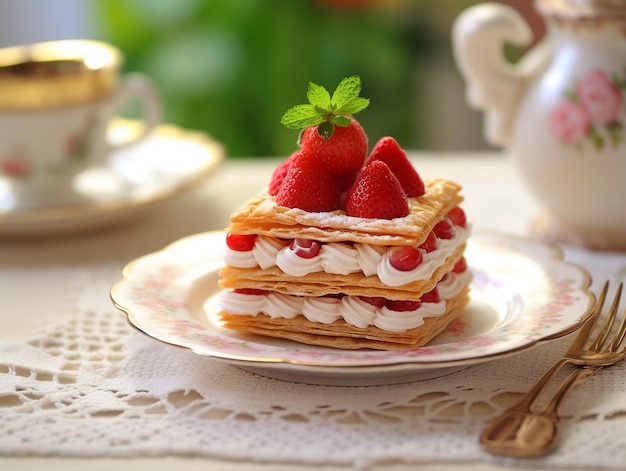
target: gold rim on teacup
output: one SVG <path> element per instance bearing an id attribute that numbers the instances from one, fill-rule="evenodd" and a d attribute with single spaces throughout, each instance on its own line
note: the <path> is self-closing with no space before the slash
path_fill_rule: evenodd
<path id="1" fill-rule="evenodd" d="M 108 43 L 91 40 L 60 40 L 0 49 L 0 110 L 37 110 L 76 105 L 98 100 L 107 96 L 116 85 L 119 72 L 123 62 L 123 55 L 120 50 Z"/>

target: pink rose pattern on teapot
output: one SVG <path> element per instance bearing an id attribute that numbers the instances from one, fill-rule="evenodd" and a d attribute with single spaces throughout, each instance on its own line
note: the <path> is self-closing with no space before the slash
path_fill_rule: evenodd
<path id="1" fill-rule="evenodd" d="M 624 131 L 624 124 L 618 119 L 625 102 L 623 95 L 626 91 L 626 71 L 623 80 L 614 75 L 613 81 L 603 69 L 595 69 L 576 83 L 574 88 L 564 91 L 564 98 L 553 108 L 548 117 L 549 128 L 552 134 L 565 144 L 573 144 L 581 150 L 584 140 L 589 139 L 597 150 L 604 149 L 607 138 L 613 146 L 617 146 L 623 137 Z"/>

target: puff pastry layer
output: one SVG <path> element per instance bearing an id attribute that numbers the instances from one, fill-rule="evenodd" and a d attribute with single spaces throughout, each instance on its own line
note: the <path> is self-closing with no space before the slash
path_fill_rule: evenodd
<path id="1" fill-rule="evenodd" d="M 231 215 L 228 231 L 234 234 L 251 234 L 284 239 L 313 239 L 324 243 L 349 242 L 386 246 L 405 245 L 416 247 L 424 242 L 437 223 L 441 221 L 450 210 L 462 203 L 461 186 L 446 179 L 432 178 L 424 180 L 426 192 L 422 197 L 409 198 L 410 214 L 405 217 L 388 220 L 349 217 L 342 211 L 313 213 L 277 205 L 267 191 L 261 191 Z M 233 314 L 222 310 L 220 314 L 225 326 L 240 332 L 293 340 L 301 343 L 347 349 L 369 348 L 382 350 L 411 348 L 424 345 L 443 330 L 458 314 L 468 302 L 469 289 L 466 285 L 455 295 L 446 301 L 444 314 L 425 318 L 423 325 L 401 332 L 392 332 L 373 326 L 365 328 L 356 327 L 341 319 L 329 324 L 311 321 L 301 314 L 291 319 L 271 317 L 264 314 Z M 433 289 L 464 255 L 465 243 L 461 243 L 442 262 L 428 278 L 393 287 L 385 285 L 377 276 L 365 276 L 362 272 L 343 275 L 321 272 L 298 276 L 289 275 L 277 267 L 263 269 L 226 266 L 221 269 L 219 284 L 225 290 L 256 289 L 288 295 L 317 297 L 336 294 L 348 296 L 382 297 L 389 300 L 415 301 Z"/>

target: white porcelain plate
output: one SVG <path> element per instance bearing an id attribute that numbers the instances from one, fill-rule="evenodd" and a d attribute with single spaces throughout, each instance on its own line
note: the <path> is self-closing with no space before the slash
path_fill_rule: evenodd
<path id="1" fill-rule="evenodd" d="M 193 187 L 214 171 L 223 160 L 223 147 L 204 133 L 186 130 L 170 125 L 161 125 L 145 140 L 131 147 L 113 153 L 106 166 L 91 168 L 78 175 L 73 183 L 74 189 L 71 202 L 52 202 L 48 205 L 35 207 L 24 205 L 13 197 L 8 182 L 0 177 L 0 236 L 36 236 L 58 234 L 91 229 L 127 220 L 154 205 Z M 111 130 L 112 138 L 121 141 L 130 140 L 136 133 L 141 122 L 120 119 Z"/>
<path id="2" fill-rule="evenodd" d="M 344 350 L 304 345 L 290 341 L 238 334 L 221 326 L 217 315 L 218 271 L 222 263 L 224 232 L 210 232 L 184 238 L 157 252 L 141 257 L 125 267 L 122 278 L 110 291 L 115 305 L 126 314 L 131 325 L 156 340 L 190 349 L 197 354 L 224 361 L 265 376 L 294 381 L 319 384 L 358 385 L 390 384 L 437 377 L 471 365 L 518 353 L 540 342 L 558 338 L 576 330 L 589 314 L 595 298 L 588 290 L 590 278 L 581 268 L 564 262 L 560 250 L 555 247 L 528 240 L 500 235 L 473 235 L 465 254 L 474 276 L 470 303 L 457 319 L 427 346 L 400 351 Z"/>

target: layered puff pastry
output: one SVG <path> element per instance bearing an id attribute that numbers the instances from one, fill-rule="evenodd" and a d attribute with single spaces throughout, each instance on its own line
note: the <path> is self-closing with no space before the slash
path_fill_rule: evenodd
<path id="1" fill-rule="evenodd" d="M 225 265 L 220 272 L 220 316 L 225 326 L 238 332 L 292 340 L 300 343 L 346 349 L 366 348 L 384 350 L 415 348 L 424 345 L 445 329 L 468 303 L 471 275 L 465 263 L 464 252 L 469 233 L 467 225 L 450 215 L 458 213 L 462 199 L 458 183 L 436 178 L 424 180 L 425 194 L 408 198 L 409 212 L 405 217 L 382 219 L 347 216 L 344 211 L 312 212 L 278 205 L 267 191 L 259 193 L 231 215 L 228 236 L 248 241 L 243 244 L 225 244 Z M 404 248 L 420 256 L 416 268 L 398 267 L 393 258 Z M 438 230 L 441 225 L 447 226 L 447 231 Z M 304 254 L 297 252 L 304 246 Z"/>

